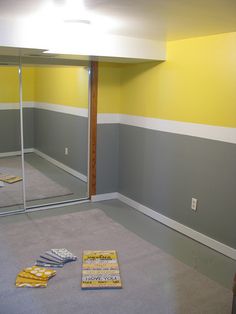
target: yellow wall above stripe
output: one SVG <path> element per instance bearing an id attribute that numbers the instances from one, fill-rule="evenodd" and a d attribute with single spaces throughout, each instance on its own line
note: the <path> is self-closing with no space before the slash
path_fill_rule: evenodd
<path id="1" fill-rule="evenodd" d="M 121 65 L 112 63 L 99 63 L 98 102 L 98 113 L 118 113 L 172 120 L 230 127 L 236 127 L 236 94 L 235 90 L 236 84 L 236 32 L 169 42 L 167 46 L 167 61 L 160 63 L 149 63 Z M 88 103 L 88 73 L 84 68 L 68 67 L 39 67 L 35 68 L 23 67 L 23 100 L 51 103 L 86 108 Z M 17 67 L 0 67 L 0 102 L 19 102 L 19 96 Z"/>
<path id="2" fill-rule="evenodd" d="M 16 66 L 3 66 L 1 67 L 0 68 L 0 106 L 1 104 L 2 103 L 19 103 L 19 88 L 18 67 Z M 23 93 L 25 97 L 25 101 L 33 101 L 34 99 L 34 69 L 32 68 L 26 68 L 24 72 L 23 73 L 23 82 L 24 80 L 23 89 Z"/>
<path id="3" fill-rule="evenodd" d="M 167 61 L 160 63 L 149 63 L 126 65 L 120 65 L 118 70 L 113 64 L 109 70 L 102 65 L 99 68 L 99 88 L 102 92 L 104 96 L 99 97 L 98 108 L 99 112 L 119 113 L 164 119 L 197 123 L 230 127 L 236 127 L 236 48 L 236 32 L 169 42 L 167 43 Z M 110 82 L 117 82 L 117 88 L 113 87 L 113 93 L 105 93 L 109 88 Z M 109 72 L 110 81 L 104 80 L 105 72 Z"/>
<path id="4" fill-rule="evenodd" d="M 0 72 L 0 102 L 4 103 L 11 102 L 18 102 L 19 100 L 19 94 L 18 73 L 18 68 L 16 67 L 8 67 L 2 66 Z"/>
<path id="5" fill-rule="evenodd" d="M 122 66 L 118 64 L 110 63 L 99 63 L 98 76 L 99 74 L 98 85 L 98 113 L 119 113 L 121 109 L 121 74 Z"/>
<path id="6" fill-rule="evenodd" d="M 35 101 L 40 102 L 56 104 L 60 104 L 66 106 L 79 107 L 84 108 L 88 108 L 88 71 L 83 67 L 39 67 L 35 68 L 36 77 L 35 86 Z"/>
<path id="7" fill-rule="evenodd" d="M 34 101 L 65 105 L 84 108 L 88 108 L 88 71 L 82 67 L 36 67 L 24 66 L 22 71 L 23 101 L 32 102 Z M 19 89 L 18 66 L 2 66 L 0 69 L 0 103 L 19 103 Z"/>
<path id="8" fill-rule="evenodd" d="M 24 67 L 22 71 L 22 83 L 23 99 L 24 101 L 28 101 L 31 102 L 35 100 L 35 68 L 31 67 Z"/>

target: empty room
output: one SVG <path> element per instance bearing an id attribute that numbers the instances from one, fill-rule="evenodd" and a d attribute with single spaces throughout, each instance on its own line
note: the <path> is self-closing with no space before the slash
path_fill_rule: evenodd
<path id="1" fill-rule="evenodd" d="M 0 3 L 0 266 L 0 314 L 51 314 L 55 313 L 104 314 L 236 314 L 236 92 L 236 3 L 232 1 L 196 1 L 150 0 L 144 1 L 48 0 L 4 1 Z"/>

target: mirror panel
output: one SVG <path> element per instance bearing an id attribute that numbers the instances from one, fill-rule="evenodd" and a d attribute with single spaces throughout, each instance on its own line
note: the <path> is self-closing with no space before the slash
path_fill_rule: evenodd
<path id="1" fill-rule="evenodd" d="M 88 92 L 89 80 L 88 67 L 79 66 L 26 65 L 22 67 L 23 87 L 23 98 L 24 138 L 25 180 L 26 202 L 27 207 L 52 204 L 83 199 L 88 197 L 88 104 Z"/>
<path id="2" fill-rule="evenodd" d="M 0 214 L 24 210 L 23 201 L 23 180 L 22 167 L 21 144 L 20 106 L 19 103 L 19 70 L 17 65 L 1 65 L 0 68 Z"/>

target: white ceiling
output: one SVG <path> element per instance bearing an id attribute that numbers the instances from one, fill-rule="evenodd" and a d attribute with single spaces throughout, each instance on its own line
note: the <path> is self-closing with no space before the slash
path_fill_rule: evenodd
<path id="1" fill-rule="evenodd" d="M 107 24 L 109 32 L 113 34 L 141 38 L 159 40 L 165 39 L 172 40 L 205 35 L 236 31 L 236 0 L 84 0 L 84 5 L 88 12 L 88 16 L 81 16 L 80 12 L 81 6 L 75 7 L 81 0 L 8 0 L 6 1 L 0 1 L 0 19 L 25 19 L 30 16 L 35 16 L 40 13 L 48 11 L 52 24 L 57 11 L 56 7 L 65 13 L 67 3 L 73 4 L 72 8 L 73 14 L 70 19 L 89 19 L 90 13 L 98 16 Z M 51 3 L 51 12 L 46 8 Z M 41 22 L 44 22 L 42 17 Z"/>

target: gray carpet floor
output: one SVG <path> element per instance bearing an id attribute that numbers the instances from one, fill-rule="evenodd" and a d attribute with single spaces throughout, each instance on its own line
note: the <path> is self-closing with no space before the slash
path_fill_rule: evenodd
<path id="1" fill-rule="evenodd" d="M 71 195 L 61 195 L 53 198 L 53 197 L 48 200 L 51 203 L 72 200 L 76 200 L 87 197 L 87 183 L 84 182 L 63 170 L 59 168 L 43 158 L 40 157 L 34 153 L 25 154 L 25 161 L 55 182 L 59 184 L 63 184 L 63 186 L 68 188 L 73 194 Z M 49 203 L 39 199 L 36 201 L 31 201 L 26 204 L 30 206 L 33 205 L 41 205 L 47 203 Z"/>
<path id="2" fill-rule="evenodd" d="M 27 162 L 25 162 L 25 174 L 26 196 L 27 201 L 42 199 L 65 195 L 69 195 L 74 194 L 67 188 L 54 181 L 31 165 Z M 10 184 L 5 183 L 5 186 L 0 188 L 0 207 L 5 207 L 15 205 L 19 205 L 23 203 L 22 190 L 22 181 L 16 183 Z M 0 158 L 0 174 L 22 176 L 21 163 L 21 157 L 10 157 L 6 158 Z"/>
<path id="3" fill-rule="evenodd" d="M 188 314 L 230 314 L 232 295 L 230 290 L 224 288 L 207 277 L 197 272 L 125 228 L 110 218 L 99 209 L 93 209 L 75 213 L 37 219 L 31 219 L 30 214 L 27 221 L 18 221 L 1 225 L 0 234 L 0 263 L 1 267 L 0 286 L 0 314 L 7 314 L 60 314 L 64 313 L 97 314 Z M 84 291 L 80 289 L 82 251 L 86 249 L 116 249 L 118 253 L 123 284 L 123 290 L 104 290 Z M 59 269 L 55 278 L 51 279 L 48 288 L 37 289 L 21 288 L 14 288 L 14 282 L 17 272 L 24 267 L 31 265 L 41 252 L 54 247 L 66 247 L 79 257 L 79 261 L 66 265 L 63 269 Z"/>

